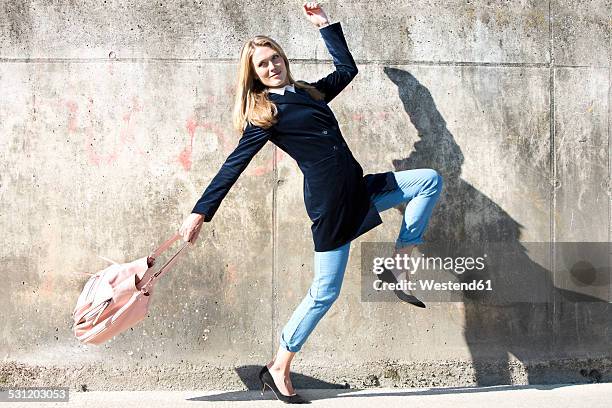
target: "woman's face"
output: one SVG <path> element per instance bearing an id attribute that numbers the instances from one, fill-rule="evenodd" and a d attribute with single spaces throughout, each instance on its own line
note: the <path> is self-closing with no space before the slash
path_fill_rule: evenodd
<path id="1" fill-rule="evenodd" d="M 256 74 L 261 82 L 268 87 L 281 87 L 286 84 L 287 76 L 286 66 L 284 60 L 280 54 L 270 47 L 264 46 L 256 47 L 252 57 L 252 61 Z"/>

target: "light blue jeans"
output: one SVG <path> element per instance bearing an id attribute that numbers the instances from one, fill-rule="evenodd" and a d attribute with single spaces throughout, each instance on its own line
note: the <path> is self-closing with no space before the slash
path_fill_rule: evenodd
<path id="1" fill-rule="evenodd" d="M 345 271 L 348 261 L 351 241 L 334 250 L 322 252 L 315 252 L 314 261 L 314 280 L 306 296 L 299 305 L 282 331 L 280 342 L 282 347 L 288 351 L 295 352 L 299 351 L 312 331 L 334 302 L 339 296 Z M 442 178 L 435 170 L 427 169 L 416 169 L 393 172 L 398 186 L 395 190 L 372 194 L 371 199 L 379 212 L 392 208 L 403 202 L 407 202 L 406 208 L 396 243 L 397 248 L 409 245 L 415 245 L 423 242 L 422 236 L 428 224 L 430 216 L 442 189 Z"/>

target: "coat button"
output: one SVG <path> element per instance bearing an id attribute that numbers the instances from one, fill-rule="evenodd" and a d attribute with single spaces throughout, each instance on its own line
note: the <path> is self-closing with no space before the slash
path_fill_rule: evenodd
<path id="1" fill-rule="evenodd" d="M 324 134 L 328 134 L 328 131 L 327 130 L 323 130 L 322 133 Z"/>
<path id="2" fill-rule="evenodd" d="M 336 145 L 334 145 L 333 148 L 334 150 L 338 150 L 338 146 Z"/>

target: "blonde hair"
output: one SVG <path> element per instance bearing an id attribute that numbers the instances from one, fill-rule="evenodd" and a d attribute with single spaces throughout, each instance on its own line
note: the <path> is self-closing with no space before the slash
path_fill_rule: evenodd
<path id="1" fill-rule="evenodd" d="M 292 76 L 286 55 L 278 43 L 271 38 L 266 36 L 258 35 L 245 42 L 241 50 L 233 115 L 233 125 L 238 132 L 242 132 L 246 127 L 247 123 L 267 129 L 276 123 L 278 111 L 276 106 L 268 97 L 267 87 L 260 82 L 252 64 L 252 57 L 256 47 L 269 47 L 278 53 L 284 60 L 287 72 L 288 83 L 307 91 L 314 100 L 324 100 L 324 94 L 313 86 L 303 81 L 295 81 Z"/>

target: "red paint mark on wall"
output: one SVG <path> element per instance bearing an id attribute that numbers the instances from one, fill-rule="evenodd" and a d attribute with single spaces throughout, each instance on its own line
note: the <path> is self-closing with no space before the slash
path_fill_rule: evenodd
<path id="1" fill-rule="evenodd" d="M 222 146 L 223 154 L 228 155 L 233 151 L 237 144 L 239 137 L 227 137 L 222 127 L 216 124 L 199 120 L 193 115 L 187 119 L 185 126 L 189 135 L 189 140 L 188 144 L 179 154 L 177 160 L 185 170 L 190 171 L 192 164 L 193 147 L 197 129 L 199 128 L 212 133 L 217 137 L 218 143 Z M 274 170 L 274 160 L 278 162 L 284 159 L 285 154 L 281 149 L 276 149 L 275 157 L 271 157 L 266 163 L 260 166 L 249 166 L 244 173 L 250 176 L 262 176 Z"/>
<path id="2" fill-rule="evenodd" d="M 227 279 L 227 285 L 231 285 L 235 284 L 238 280 L 238 276 L 237 269 L 236 265 L 232 264 L 228 264 L 226 267 L 226 273 L 225 275 Z"/>
<path id="3" fill-rule="evenodd" d="M 99 166 L 103 164 L 108 165 L 116 161 L 118 154 L 118 148 L 117 143 L 113 145 L 112 151 L 105 153 L 99 153 L 94 146 L 96 139 L 93 131 L 94 119 L 93 114 L 94 106 L 94 102 L 92 98 L 89 98 L 88 103 L 88 116 L 89 125 L 85 128 L 86 138 L 85 148 L 89 162 L 97 166 Z"/>
<path id="4" fill-rule="evenodd" d="M 141 112 L 142 108 L 137 97 L 134 97 L 131 104 L 122 116 L 122 121 L 119 132 L 119 139 L 118 143 L 113 144 L 112 148 L 102 151 L 103 149 L 96 147 L 97 141 L 94 127 L 96 120 L 94 102 L 93 98 L 88 99 L 86 112 L 79 110 L 79 106 L 77 102 L 70 100 L 64 103 L 68 111 L 67 129 L 69 134 L 77 134 L 81 132 L 85 134 L 85 142 L 84 149 L 87 155 L 88 161 L 95 166 L 108 165 L 116 161 L 124 148 L 128 148 L 132 153 L 135 153 L 142 156 L 146 155 L 137 144 L 134 135 L 134 123 L 133 119 L 135 114 Z M 86 118 L 80 120 L 83 124 L 79 121 L 79 113 Z"/>
<path id="5" fill-rule="evenodd" d="M 372 112 L 360 112 L 354 113 L 350 115 L 351 120 L 357 122 L 376 120 L 381 120 L 386 121 L 393 112 L 383 111 L 374 111 Z"/>
<path id="6" fill-rule="evenodd" d="M 217 137 L 217 141 L 222 147 L 224 154 L 228 154 L 233 150 L 234 146 L 230 139 L 226 137 L 221 127 L 213 123 L 198 120 L 194 115 L 188 118 L 185 126 L 189 135 L 189 143 L 179 154 L 177 159 L 184 169 L 188 171 L 191 169 L 193 148 L 196 131 L 199 128 L 212 133 Z"/>
<path id="7" fill-rule="evenodd" d="M 225 267 L 225 271 L 224 275 L 225 281 L 225 289 L 224 294 L 225 302 L 230 303 L 230 304 L 235 302 L 237 295 L 237 282 L 239 281 L 238 276 L 238 270 L 235 264 L 227 264 Z"/>
<path id="8" fill-rule="evenodd" d="M 225 94 L 232 97 L 235 96 L 236 92 L 236 87 L 235 85 L 227 84 L 225 88 Z"/>
<path id="9" fill-rule="evenodd" d="M 266 161 L 266 163 L 260 166 L 248 167 L 245 172 L 247 175 L 258 176 L 256 177 L 262 176 L 271 172 L 274 170 L 274 159 L 276 159 L 276 164 L 283 160 L 286 155 L 281 149 L 275 147 L 275 152 L 273 157 Z"/>
<path id="10" fill-rule="evenodd" d="M 123 116 L 123 125 L 120 132 L 120 141 L 121 145 L 135 151 L 139 156 L 144 156 L 145 154 L 136 143 L 135 136 L 134 122 L 133 119 L 134 115 L 141 112 L 142 108 L 137 97 L 133 97 L 131 106 L 129 107 L 127 112 Z"/>
<path id="11" fill-rule="evenodd" d="M 191 159 L 191 155 L 193 150 L 193 143 L 195 135 L 195 132 L 197 128 L 197 124 L 193 118 L 189 118 L 187 121 L 186 126 L 189 136 L 189 145 L 183 149 L 179 155 L 178 160 L 181 164 L 185 170 L 190 170 L 192 163 Z"/>
<path id="12" fill-rule="evenodd" d="M 68 125 L 67 123 L 69 133 L 75 133 L 77 130 L 77 121 L 76 116 L 78 109 L 78 107 L 76 103 L 72 101 L 68 101 L 67 103 L 66 101 L 66 106 L 69 112 L 68 123 Z"/>
<path id="13" fill-rule="evenodd" d="M 55 292 L 54 291 L 54 281 L 53 274 L 47 271 L 43 273 L 43 275 L 41 283 L 39 287 L 41 292 L 46 294 Z"/>

